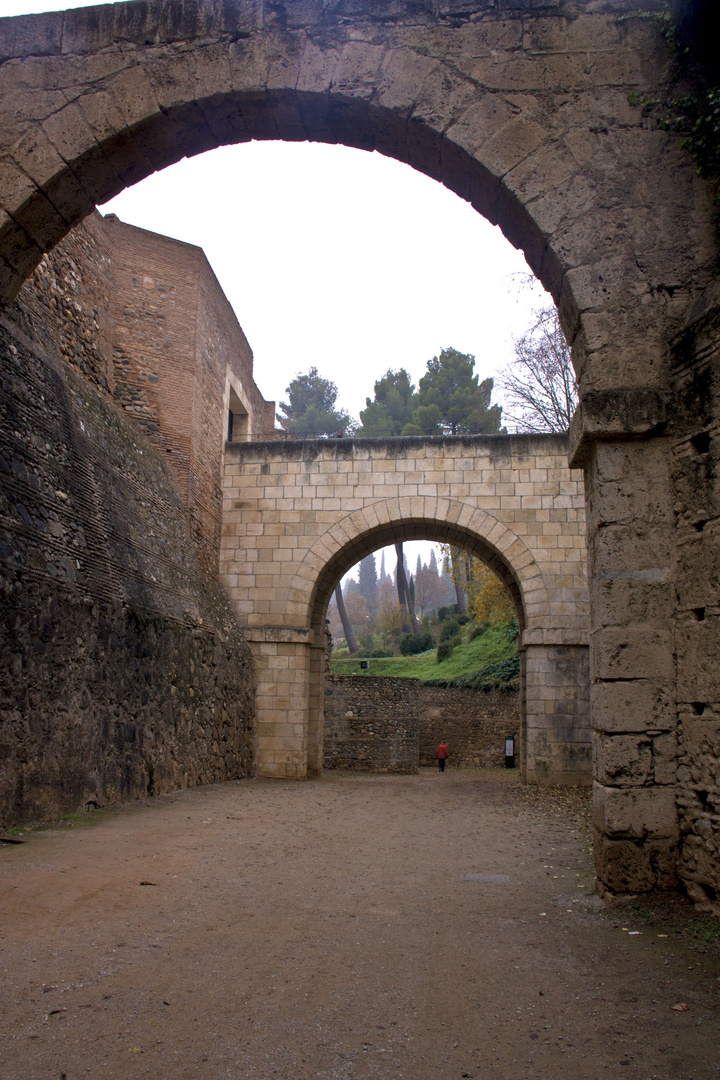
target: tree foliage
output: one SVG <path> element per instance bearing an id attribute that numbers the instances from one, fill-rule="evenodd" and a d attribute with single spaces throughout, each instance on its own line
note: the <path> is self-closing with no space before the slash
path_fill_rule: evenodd
<path id="1" fill-rule="evenodd" d="M 487 622 L 493 625 L 509 625 L 515 617 L 515 610 L 509 594 L 500 578 L 482 561 L 459 548 L 448 546 L 442 549 L 453 580 L 458 598 L 458 610 L 463 610 L 459 598 L 467 599 L 467 607 L 477 624 Z"/>
<path id="2" fill-rule="evenodd" d="M 494 626 L 510 626 L 515 616 L 515 611 L 509 593 L 500 579 L 483 563 L 474 569 L 476 586 L 472 607 L 472 612 L 476 623 L 489 623 Z"/>
<path id="3" fill-rule="evenodd" d="M 446 595 L 444 584 L 439 575 L 434 549 L 430 556 L 430 560 L 427 566 L 423 564 L 419 554 L 417 560 L 417 564 L 414 577 L 415 587 L 415 605 L 421 616 L 427 611 L 439 607 Z"/>
<path id="4" fill-rule="evenodd" d="M 290 383 L 286 389 L 289 399 L 288 403 L 280 403 L 279 408 L 284 415 L 278 412 L 277 417 L 282 429 L 304 437 L 315 437 L 334 434 L 347 429 L 351 426 L 349 414 L 343 410 L 335 409 L 338 391 L 336 384 L 319 376 L 317 369 L 313 366 L 307 374 L 298 374 Z"/>
<path id="5" fill-rule="evenodd" d="M 500 432 L 502 406 L 491 404 L 493 380 L 489 378 L 480 383 L 478 375 L 474 374 L 475 357 L 471 354 L 465 354 L 448 347 L 427 362 L 427 373 L 420 379 L 412 425 L 406 427 L 404 434 L 489 434 Z"/>
<path id="6" fill-rule="evenodd" d="M 578 401 L 577 388 L 569 350 L 560 326 L 556 310 L 550 307 L 538 313 L 535 325 L 515 343 L 516 359 L 501 375 L 501 385 L 506 403 L 506 418 L 521 432 L 563 432 L 567 430 Z"/>
<path id="7" fill-rule="evenodd" d="M 388 370 L 384 376 L 374 384 L 374 401 L 366 397 L 366 409 L 360 412 L 361 427 L 357 434 L 366 437 L 385 437 L 402 435 L 405 427 L 412 422 L 412 417 L 415 406 L 415 388 L 407 371 L 401 368 L 397 371 Z"/>
<path id="8" fill-rule="evenodd" d="M 374 555 L 370 554 L 360 562 L 358 573 L 358 590 L 365 599 L 368 613 L 373 617 L 376 609 L 378 580 L 376 565 Z"/>

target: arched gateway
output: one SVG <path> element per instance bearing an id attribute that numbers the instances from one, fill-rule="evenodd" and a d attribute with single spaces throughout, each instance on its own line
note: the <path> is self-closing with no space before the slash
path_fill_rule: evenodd
<path id="1" fill-rule="evenodd" d="M 568 468 L 565 437 L 544 435 L 229 443 L 224 458 L 221 576 L 253 647 L 257 673 L 257 761 L 261 775 L 292 777 L 312 775 L 322 767 L 323 696 L 326 655 L 325 616 L 331 594 L 340 577 L 369 552 L 404 538 L 438 540 L 465 548 L 484 560 L 504 580 L 517 611 L 524 660 L 521 702 L 522 762 L 526 779 L 539 783 L 584 783 L 590 778 L 589 682 L 587 658 L 588 601 L 582 472 Z"/>
<path id="2" fill-rule="evenodd" d="M 0 21 L 0 298 L 11 299 L 43 254 L 96 205 L 154 170 L 204 149 L 251 138 L 312 139 L 383 151 L 442 181 L 501 227 L 557 301 L 579 376 L 582 403 L 570 439 L 572 463 L 586 470 L 598 874 L 609 889 L 632 890 L 672 884 L 678 871 L 698 896 L 720 894 L 717 757 L 720 743 L 718 529 L 717 370 L 720 303 L 714 285 L 718 248 L 709 193 L 675 132 L 655 129 L 634 101 L 666 99 L 670 91 L 672 62 L 655 21 L 639 15 L 637 0 L 553 0 L 539 7 L 534 0 L 476 0 L 461 6 L 382 0 L 369 4 L 192 0 L 139 2 Z"/>

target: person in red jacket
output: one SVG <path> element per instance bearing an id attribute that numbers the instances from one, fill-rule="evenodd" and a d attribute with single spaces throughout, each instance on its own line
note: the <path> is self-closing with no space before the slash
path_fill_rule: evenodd
<path id="1" fill-rule="evenodd" d="M 448 748 L 444 741 L 442 741 L 437 748 L 436 755 L 438 763 L 439 772 L 444 772 L 446 760 L 449 754 Z"/>

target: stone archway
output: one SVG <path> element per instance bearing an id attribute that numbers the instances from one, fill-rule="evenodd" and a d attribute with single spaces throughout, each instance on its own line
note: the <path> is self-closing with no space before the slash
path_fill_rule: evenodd
<path id="1" fill-rule="evenodd" d="M 452 543 L 478 556 L 500 576 L 514 601 L 521 633 L 522 678 L 521 715 L 523 772 L 527 780 L 543 783 L 587 783 L 590 763 L 587 587 L 585 573 L 584 500 L 581 475 L 566 466 L 567 441 L 558 435 L 257 442 L 226 447 L 221 575 L 253 647 L 257 670 L 258 769 L 266 776 L 315 776 L 322 766 L 323 690 L 326 657 L 325 612 L 336 582 L 367 553 L 400 540 L 423 539 Z"/>
<path id="2" fill-rule="evenodd" d="M 678 863 L 680 813 L 693 843 L 684 842 L 683 875 L 713 896 L 720 890 L 720 872 L 694 827 L 698 816 L 718 835 L 705 804 L 719 737 L 707 721 L 720 701 L 720 689 L 701 659 L 718 647 L 718 587 L 702 569 L 716 565 L 714 530 L 703 527 L 717 516 L 714 366 L 720 353 L 716 325 L 720 304 L 713 289 L 718 248 L 708 191 L 674 133 L 652 129 L 632 95 L 662 100 L 669 90 L 670 60 L 653 21 L 639 18 L 635 0 L 622 0 L 602 10 L 584 0 L 537 10 L 532 0 L 491 8 L 481 0 L 456 12 L 385 0 L 362 12 L 330 4 L 311 9 L 297 0 L 271 9 L 254 3 L 154 0 L 0 21 L 0 300 L 8 301 L 47 250 L 99 203 L 158 168 L 222 143 L 254 138 L 313 139 L 381 150 L 444 182 L 503 230 L 556 300 L 573 352 L 583 400 L 571 434 L 571 460 L 585 470 L 588 509 L 599 876 L 609 888 L 622 891 L 672 884 Z"/>

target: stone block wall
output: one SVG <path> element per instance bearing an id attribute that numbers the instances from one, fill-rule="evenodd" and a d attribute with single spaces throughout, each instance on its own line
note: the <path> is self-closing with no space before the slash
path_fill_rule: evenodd
<path id="1" fill-rule="evenodd" d="M 676 784 L 680 831 L 679 876 L 693 900 L 720 913 L 720 425 L 720 288 L 717 284 L 692 308 L 685 327 L 673 345 L 672 360 L 676 389 L 671 438 L 671 456 L 674 487 L 678 560 L 672 600 L 677 602 L 675 660 L 677 667 L 677 700 L 654 700 L 655 730 L 652 734 L 653 767 L 667 782 Z M 677 773 L 671 766 L 677 753 Z M 673 722 L 677 713 L 677 730 Z"/>
<path id="2" fill-rule="evenodd" d="M 560 645 L 542 645 L 527 650 L 524 665 L 524 690 L 526 705 L 521 734 L 523 746 L 523 778 L 528 782 L 549 784 L 588 785 L 592 783 L 592 734 L 590 720 L 590 681 L 588 648 L 584 646 Z"/>
<path id="3" fill-rule="evenodd" d="M 309 770 L 315 720 L 310 704 L 318 698 L 319 674 L 300 655 L 303 640 L 309 649 L 321 647 L 327 604 L 338 580 L 361 558 L 387 543 L 417 538 L 456 544 L 484 560 L 500 576 L 514 600 L 522 630 L 521 647 L 527 657 L 537 654 L 539 663 L 557 658 L 560 666 L 554 683 L 560 708 L 556 717 L 544 675 L 533 679 L 532 690 L 542 688 L 543 696 L 527 703 L 536 737 L 529 751 L 541 750 L 546 767 L 535 771 L 533 780 L 550 783 L 577 783 L 583 767 L 589 780 L 589 699 L 567 680 L 588 678 L 588 667 L 578 660 L 570 677 L 566 671 L 568 657 L 587 653 L 588 606 L 584 498 L 580 472 L 567 467 L 567 439 L 557 434 L 540 435 L 428 437 L 249 442 L 226 446 L 223 473 L 224 496 L 221 577 L 248 638 L 253 641 L 263 695 L 258 697 L 258 769 L 265 776 L 305 776 Z M 289 633 L 295 642 L 296 666 L 274 667 L 267 678 L 264 669 Z M 561 739 L 571 720 L 576 741 L 583 744 L 584 762 L 567 755 Z M 307 683 L 303 690 L 297 674 L 307 671 Z"/>
<path id="4" fill-rule="evenodd" d="M 325 696 L 324 767 L 328 769 L 338 768 L 362 771 L 409 774 L 418 772 L 420 711 L 419 703 L 420 683 L 413 679 L 331 675 L 326 677 Z"/>
<path id="5" fill-rule="evenodd" d="M 252 655 L 219 583 L 204 569 L 167 454 L 151 444 L 128 411 L 113 403 L 112 324 L 107 315 L 111 287 L 110 252 L 98 223 L 75 233 L 49 257 L 0 321 L 0 816 L 3 824 L 54 816 L 93 801 L 99 805 L 183 786 L 250 775 L 254 766 L 254 683 Z"/>

